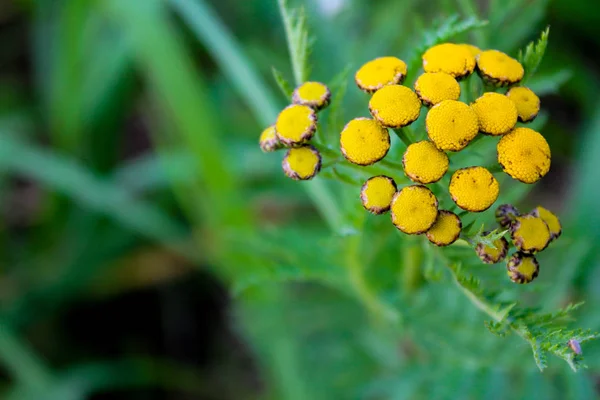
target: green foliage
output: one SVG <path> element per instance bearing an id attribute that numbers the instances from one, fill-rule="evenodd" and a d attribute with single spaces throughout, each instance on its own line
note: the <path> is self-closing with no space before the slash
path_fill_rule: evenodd
<path id="1" fill-rule="evenodd" d="M 275 80 L 279 88 L 286 99 L 287 99 L 291 98 L 294 90 L 292 86 L 290 84 L 283 76 L 281 72 L 274 67 L 272 67 L 272 73 Z"/>
<path id="2" fill-rule="evenodd" d="M 526 46 L 525 50 L 519 50 L 518 60 L 522 63 L 525 70 L 525 75 L 522 81 L 524 84 L 532 77 L 533 77 L 541 62 L 545 53 L 547 46 L 550 28 L 548 26 L 541 34 L 537 42 L 531 42 Z"/>
<path id="3" fill-rule="evenodd" d="M 283 21 L 286 34 L 295 84 L 298 85 L 308 80 L 310 72 L 309 56 L 311 50 L 312 40 L 309 36 L 307 27 L 306 14 L 305 10 L 302 8 L 291 9 L 288 4 L 288 0 L 278 0 L 279 8 Z"/>

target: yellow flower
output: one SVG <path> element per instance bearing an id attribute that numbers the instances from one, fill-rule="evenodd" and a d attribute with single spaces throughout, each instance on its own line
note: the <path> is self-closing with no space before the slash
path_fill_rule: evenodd
<path id="1" fill-rule="evenodd" d="M 531 215 L 524 215 L 516 217 L 510 228 L 511 236 L 513 243 L 518 250 L 525 254 L 533 254 L 546 248 L 550 240 L 550 232 L 547 224 L 541 218 Z"/>
<path id="2" fill-rule="evenodd" d="M 562 231 L 561 224 L 559 218 L 554 214 L 550 211 L 538 205 L 531 213 L 531 215 L 541 218 L 547 225 L 549 229 L 550 233 L 551 241 L 557 239 L 561 235 Z"/>
<path id="3" fill-rule="evenodd" d="M 366 63 L 355 73 L 355 82 L 360 89 L 368 93 L 372 93 L 387 85 L 396 84 L 401 84 L 405 79 L 407 72 L 407 66 L 405 62 L 395 57 L 380 57 Z"/>
<path id="4" fill-rule="evenodd" d="M 508 244 L 507 240 L 503 237 L 493 241 L 494 247 L 486 245 L 482 243 L 478 243 L 475 249 L 476 253 L 483 263 L 488 264 L 493 264 L 498 262 L 504 259 L 508 252 Z M 487 235 L 491 232 L 484 232 L 483 235 Z"/>
<path id="5" fill-rule="evenodd" d="M 423 103 L 428 106 L 437 104 L 444 100 L 458 100 L 460 96 L 460 85 L 451 75 L 442 72 L 436 73 L 431 73 L 427 72 L 418 77 L 414 85 L 415 91 Z"/>
<path id="6" fill-rule="evenodd" d="M 517 252 L 507 261 L 507 273 L 509 277 L 513 282 L 521 284 L 529 283 L 537 277 L 539 273 L 539 265 L 535 257 L 530 255 L 527 255 Z"/>
<path id="7" fill-rule="evenodd" d="M 412 90 L 407 87 L 399 85 L 388 85 L 375 92 L 369 102 L 369 109 L 374 118 L 385 127 L 396 128 L 403 127 L 412 123 L 419 117 L 421 105 L 419 98 Z"/>
<path id="8" fill-rule="evenodd" d="M 497 93 L 489 92 L 479 97 L 471 106 L 477 115 L 479 120 L 480 131 L 494 136 L 505 134 L 514 128 L 516 124 L 518 116 L 517 108 L 513 101 L 506 96 Z"/>
<path id="9" fill-rule="evenodd" d="M 429 48 L 422 56 L 424 72 L 444 72 L 458 79 L 465 77 L 473 72 L 476 64 L 475 58 L 469 49 L 459 45 L 450 43 L 444 43 Z"/>
<path id="10" fill-rule="evenodd" d="M 401 231 L 408 234 L 421 234 L 430 229 L 435 222 L 438 212 L 438 202 L 434 194 L 427 188 L 421 185 L 413 185 L 405 187 L 396 193 L 392 199 L 391 210 L 392 222 Z"/>
<path id="11" fill-rule="evenodd" d="M 319 82 L 305 82 L 294 90 L 292 97 L 293 104 L 296 104 L 308 106 L 316 110 L 324 109 L 329 103 L 331 95 L 330 91 L 327 86 Z"/>
<path id="12" fill-rule="evenodd" d="M 317 149 L 309 145 L 292 148 L 288 150 L 283 160 L 282 165 L 284 171 L 287 176 L 295 180 L 308 180 L 312 178 L 320 171 L 321 165 L 321 156 Z"/>
<path id="13" fill-rule="evenodd" d="M 459 44 L 460 46 L 465 48 L 468 49 L 473 56 L 473 57 L 477 57 L 481 52 L 481 49 L 473 45 L 469 44 Z"/>
<path id="14" fill-rule="evenodd" d="M 406 175 L 412 180 L 419 183 L 427 184 L 435 182 L 441 179 L 448 169 L 449 163 L 448 156 L 442 151 L 438 150 L 432 142 L 426 141 L 420 141 L 409 145 L 403 157 L 402 162 Z"/>
<path id="15" fill-rule="evenodd" d="M 440 210 L 434 225 L 425 233 L 429 241 L 438 246 L 446 246 L 452 244 L 459 238 L 462 227 L 462 224 L 460 218 L 452 212 L 444 210 Z"/>
<path id="16" fill-rule="evenodd" d="M 382 159 L 387 153 L 390 147 L 390 137 L 387 129 L 374 120 L 360 117 L 352 120 L 346 125 L 341 133 L 340 138 L 341 151 L 345 158 L 352 163 L 365 166 L 372 164 Z"/>
<path id="17" fill-rule="evenodd" d="M 289 146 L 302 144 L 311 139 L 316 129 L 317 117 L 315 111 L 310 107 L 302 105 L 290 105 L 279 113 L 275 126 L 276 134 L 281 143 Z"/>
<path id="18" fill-rule="evenodd" d="M 427 114 L 425 123 L 427 132 L 430 139 L 438 149 L 446 151 L 458 151 L 466 147 L 471 140 L 476 137 L 479 130 L 479 123 L 476 113 L 466 104 L 458 101 L 450 100 L 445 100 L 432 107 Z"/>
<path id="19" fill-rule="evenodd" d="M 544 137 L 534 130 L 527 128 L 516 128 L 501 138 L 497 145 L 498 161 L 504 171 L 513 178 L 524 183 L 534 183 L 544 176 L 549 171 L 551 162 L 551 153 L 550 148 Z"/>
<path id="20" fill-rule="evenodd" d="M 515 59 L 502 52 L 495 50 L 488 50 L 480 53 L 477 57 L 477 64 L 478 72 L 483 79 L 488 82 L 498 86 L 504 86 L 517 83 L 524 77 L 524 67 Z"/>
<path id="21" fill-rule="evenodd" d="M 277 138 L 274 125 L 271 125 L 264 130 L 261 134 L 259 139 L 259 143 L 260 147 L 263 152 L 271 152 L 281 148 L 281 144 Z"/>
<path id="22" fill-rule="evenodd" d="M 392 199 L 397 190 L 396 182 L 391 178 L 383 175 L 379 175 L 368 179 L 362 186 L 360 197 L 364 208 L 374 214 L 381 214 L 389 211 Z"/>
<path id="23" fill-rule="evenodd" d="M 512 223 L 514 222 L 516 217 L 520 215 L 516 207 L 510 204 L 502 204 L 496 209 L 495 216 L 497 221 L 501 227 L 505 228 L 509 228 Z"/>
<path id="24" fill-rule="evenodd" d="M 457 170 L 452 176 L 450 181 L 449 190 L 451 196 L 455 203 L 462 209 L 473 212 L 481 212 L 489 208 L 496 200 L 499 194 L 499 186 L 498 182 L 490 172 L 485 168 L 477 166 Z"/>
<path id="25" fill-rule="evenodd" d="M 533 121 L 539 112 L 540 110 L 540 99 L 533 91 L 526 87 L 513 87 L 506 94 L 515 104 L 517 108 L 519 120 L 525 123 Z"/>

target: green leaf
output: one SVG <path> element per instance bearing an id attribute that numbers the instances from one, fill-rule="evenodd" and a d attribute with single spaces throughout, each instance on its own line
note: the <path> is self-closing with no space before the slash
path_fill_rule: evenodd
<path id="1" fill-rule="evenodd" d="M 288 0 L 278 0 L 279 8 L 283 21 L 286 34 L 294 78 L 296 86 L 297 86 L 307 81 L 310 72 L 309 57 L 312 40 L 310 39 L 306 22 L 306 14 L 304 8 L 290 9 Z"/>
<path id="2" fill-rule="evenodd" d="M 537 74 L 529 80 L 527 86 L 539 96 L 542 96 L 550 94 L 556 94 L 562 86 L 572 78 L 573 72 L 567 69 L 561 69 L 554 72 L 545 74 Z"/>
<path id="3" fill-rule="evenodd" d="M 545 53 L 547 46 L 550 27 L 547 27 L 541 34 L 541 35 L 537 42 L 531 42 L 526 46 L 525 50 L 520 50 L 519 53 L 518 58 L 525 70 L 525 74 L 521 84 L 523 84 L 533 77 L 541 62 Z"/>
<path id="4" fill-rule="evenodd" d="M 275 80 L 279 88 L 283 94 L 286 99 L 288 102 L 291 98 L 294 90 L 290 84 L 283 76 L 281 72 L 274 67 L 272 67 L 272 73 Z"/>

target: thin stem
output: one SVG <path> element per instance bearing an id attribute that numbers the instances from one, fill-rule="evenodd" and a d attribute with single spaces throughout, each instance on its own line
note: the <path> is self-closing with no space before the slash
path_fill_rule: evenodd
<path id="1" fill-rule="evenodd" d="M 408 132 L 401 128 L 399 129 L 392 129 L 396 134 L 402 141 L 407 147 L 411 144 L 413 143 L 413 142 L 410 137 L 409 138 Z"/>

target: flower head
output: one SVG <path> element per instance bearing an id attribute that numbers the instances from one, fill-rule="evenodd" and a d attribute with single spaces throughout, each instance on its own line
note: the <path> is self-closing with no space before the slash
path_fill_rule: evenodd
<path id="1" fill-rule="evenodd" d="M 450 100 L 444 100 L 431 108 L 427 114 L 425 123 L 428 136 L 435 146 L 441 150 L 448 151 L 458 151 L 466 147 L 471 140 L 476 137 L 479 130 L 479 123 L 476 113 L 466 104 L 458 101 Z"/>
<path id="2" fill-rule="evenodd" d="M 509 98 L 514 102 L 517 108 L 519 120 L 526 123 L 534 120 L 540 110 L 540 99 L 533 91 L 526 87 L 514 87 L 509 90 L 506 95 Z"/>
<path id="3" fill-rule="evenodd" d="M 399 128 L 410 124 L 419 117 L 421 105 L 420 101 L 416 94 L 409 88 L 401 85 L 387 85 L 375 92 L 369 102 L 369 110 L 375 119 L 384 126 L 392 128 Z"/>
<path id="4" fill-rule="evenodd" d="M 524 215 L 516 217 L 510 228 L 511 237 L 514 245 L 521 252 L 525 254 L 533 254 L 546 248 L 550 241 L 550 232 L 547 224 L 541 218 L 531 215 Z"/>
<path id="5" fill-rule="evenodd" d="M 516 217 L 520 215 L 516 207 L 510 204 L 502 204 L 496 209 L 495 216 L 497 221 L 501 227 L 505 228 L 509 228 L 511 224 L 515 221 Z"/>
<path id="6" fill-rule="evenodd" d="M 259 139 L 259 143 L 260 147 L 263 152 L 271 152 L 276 150 L 282 147 L 280 142 L 276 135 L 275 126 L 271 125 L 264 130 L 261 134 Z"/>
<path id="7" fill-rule="evenodd" d="M 462 224 L 460 218 L 452 212 L 444 210 L 440 210 L 434 225 L 425 233 L 429 241 L 438 246 L 446 246 L 452 244 L 459 238 L 462 228 Z"/>
<path id="8" fill-rule="evenodd" d="M 381 57 L 370 61 L 361 66 L 355 75 L 355 82 L 360 89 L 368 93 L 372 93 L 387 85 L 396 84 L 401 84 L 405 79 L 407 72 L 407 66 L 405 62 L 395 57 Z"/>
<path id="9" fill-rule="evenodd" d="M 500 86 L 505 86 L 519 82 L 524 77 L 524 67 L 515 59 L 502 52 L 495 50 L 488 50 L 486 51 L 482 51 L 477 57 L 477 69 L 482 78 L 488 82 Z"/>
<path id="10" fill-rule="evenodd" d="M 501 135 L 505 134 L 514 128 L 518 117 L 517 108 L 513 101 L 506 96 L 497 93 L 489 92 L 479 97 L 471 106 L 477 115 L 479 120 L 480 131 L 492 135 Z"/>
<path id="11" fill-rule="evenodd" d="M 490 172 L 486 168 L 475 166 L 457 170 L 452 176 L 450 181 L 449 190 L 451 196 L 455 203 L 462 209 L 473 212 L 480 212 L 489 208 L 496 200 L 499 194 L 499 186 L 498 182 Z"/>
<path id="12" fill-rule="evenodd" d="M 374 214 L 381 214 L 389 211 L 392 199 L 397 190 L 396 182 L 392 178 L 382 175 L 379 176 L 371 177 L 362 185 L 360 197 L 364 208 Z"/>
<path id="13" fill-rule="evenodd" d="M 537 206 L 530 214 L 540 218 L 545 222 L 548 227 L 550 234 L 550 241 L 557 239 L 561 235 L 562 231 L 561 224 L 559 218 L 555 214 L 541 206 Z"/>
<path id="14" fill-rule="evenodd" d="M 483 263 L 488 264 L 493 264 L 497 263 L 505 258 L 508 252 L 508 241 L 503 237 L 493 241 L 493 247 L 480 242 L 475 248 L 476 253 Z M 486 236 L 491 232 L 484 232 L 483 235 Z"/>
<path id="15" fill-rule="evenodd" d="M 535 257 L 530 255 L 526 255 L 522 253 L 518 252 L 511 256 L 507 263 L 507 273 L 509 277 L 513 282 L 521 284 L 529 283 L 537 277 L 539 273 L 539 265 Z"/>
<path id="16" fill-rule="evenodd" d="M 362 165 L 370 165 L 382 159 L 387 153 L 390 147 L 390 137 L 387 129 L 374 120 L 366 118 L 357 118 L 350 121 L 344 128 L 341 133 L 340 140 L 341 149 L 342 153 L 347 160 L 355 164 Z"/>
<path id="17" fill-rule="evenodd" d="M 331 95 L 330 91 L 327 86 L 319 82 L 305 82 L 294 90 L 292 97 L 293 104 L 296 104 L 308 106 L 316 110 L 324 109 L 329 103 Z"/>
<path id="18" fill-rule="evenodd" d="M 403 157 L 402 162 L 406 175 L 412 180 L 419 183 L 427 184 L 436 182 L 441 179 L 448 169 L 449 163 L 448 157 L 444 152 L 439 150 L 431 141 L 420 141 L 409 145 Z"/>
<path id="19" fill-rule="evenodd" d="M 419 76 L 414 85 L 415 91 L 423 103 L 428 106 L 437 104 L 444 100 L 458 100 L 460 96 L 460 86 L 456 79 L 447 73 L 439 72 L 426 72 Z"/>
<path id="20" fill-rule="evenodd" d="M 458 79 L 460 79 L 472 73 L 475 67 L 476 61 L 470 50 L 460 45 L 449 43 L 444 43 L 429 48 L 422 56 L 424 72 L 444 72 Z"/>
<path id="21" fill-rule="evenodd" d="M 302 144 L 311 139 L 316 129 L 317 117 L 315 111 L 308 106 L 292 104 L 281 111 L 277 118 L 275 129 L 279 141 L 287 146 L 298 145 Z"/>
<path id="22" fill-rule="evenodd" d="M 295 180 L 307 180 L 311 179 L 320 171 L 321 165 L 321 156 L 317 149 L 309 145 L 292 148 L 288 150 L 282 162 L 282 166 L 285 174 L 289 177 Z"/>
<path id="23" fill-rule="evenodd" d="M 434 194 L 427 188 L 421 185 L 411 185 L 403 188 L 394 195 L 391 205 L 391 214 L 393 224 L 401 231 L 408 234 L 420 234 L 425 232 L 430 229 L 435 222 L 438 212 L 438 202 Z"/>
<path id="24" fill-rule="evenodd" d="M 473 45 L 469 44 L 459 44 L 459 46 L 463 47 L 469 50 L 473 56 L 473 57 L 477 57 L 481 52 L 481 49 Z"/>
<path id="25" fill-rule="evenodd" d="M 540 134 L 532 129 L 519 127 L 512 130 L 512 131 L 501 138 L 497 145 L 498 161 L 504 171 L 513 178 L 524 183 L 534 183 L 542 177 L 549 171 L 551 162 L 551 155 L 550 148 L 544 137 Z"/>

